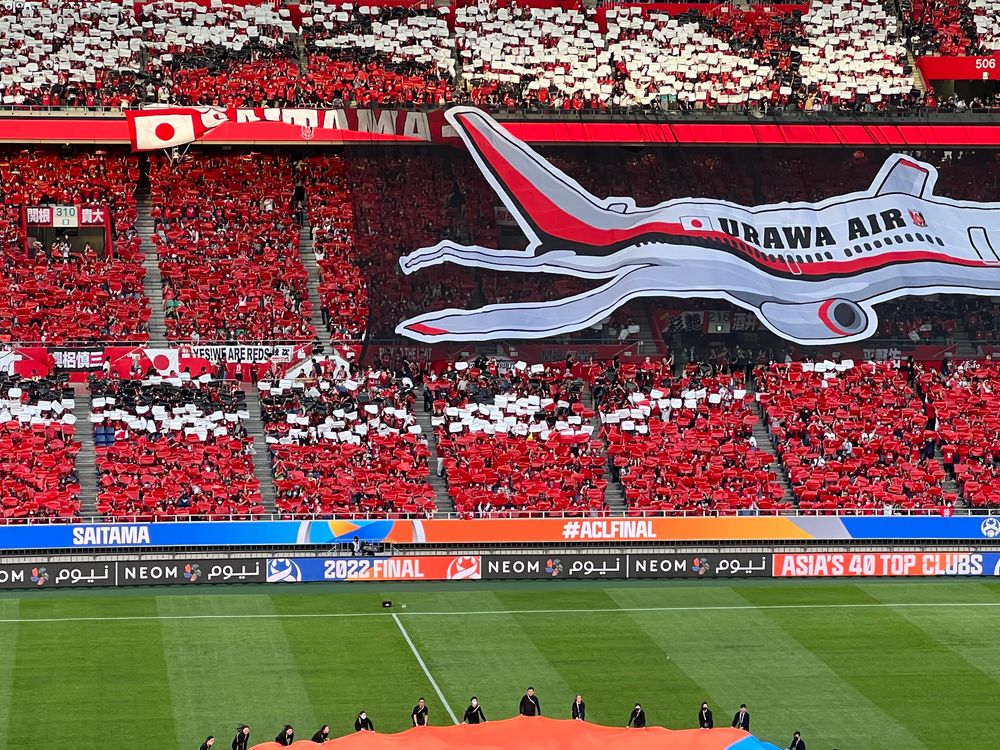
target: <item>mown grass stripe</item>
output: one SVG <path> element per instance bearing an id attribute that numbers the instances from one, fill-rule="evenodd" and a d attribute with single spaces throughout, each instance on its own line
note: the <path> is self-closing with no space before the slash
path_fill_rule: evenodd
<path id="1" fill-rule="evenodd" d="M 903 614 L 890 605 L 832 612 L 817 618 L 792 617 L 774 610 L 763 611 L 762 615 L 777 623 L 787 633 L 896 722 L 905 727 L 928 748 L 943 748 L 941 725 L 954 710 L 956 696 L 948 694 L 947 685 L 961 685 L 962 712 L 977 716 L 994 709 L 997 704 L 997 685 L 987 676 L 908 621 Z M 961 743 L 973 747 L 995 744 L 995 731 L 989 723 L 963 723 Z M 854 584 L 843 588 L 845 603 L 865 604 L 873 601 L 869 593 Z M 761 592 L 742 591 L 740 595 L 752 602 L 761 601 Z M 878 740 L 879 733 L 872 733 L 872 741 Z"/>
<path id="2" fill-rule="evenodd" d="M 0 750 L 7 750 L 11 745 L 8 741 L 8 734 L 14 690 L 14 675 L 18 644 L 19 625 L 15 622 L 0 629 Z M 0 601 L 0 616 L 16 620 L 20 607 L 20 602 L 16 600 Z"/>
<path id="3" fill-rule="evenodd" d="M 637 613 L 632 616 L 658 641 L 674 663 L 705 686 L 704 695 L 689 695 L 685 726 L 694 726 L 701 699 L 712 702 L 717 724 L 728 725 L 740 703 L 747 702 L 753 719 L 752 730 L 759 736 L 786 748 L 794 730 L 802 730 L 813 747 L 850 747 L 850 738 L 878 725 L 885 746 L 913 748 L 924 747 L 915 736 L 816 657 L 808 643 L 800 643 L 788 635 L 774 618 L 794 618 L 810 621 L 828 616 L 820 611 L 766 613 L 755 610 L 706 611 L 660 615 Z M 731 589 L 712 589 L 711 600 L 716 603 L 740 601 L 739 593 Z M 623 591 L 615 596 L 625 607 L 633 602 L 633 594 Z M 670 599 L 678 594 L 666 593 Z"/>
<path id="4" fill-rule="evenodd" d="M 189 596 L 158 597 L 157 604 L 176 732 L 177 748 L 196 747 L 209 733 L 224 738 L 233 733 L 238 722 L 252 725 L 252 744 L 272 739 L 286 722 L 292 724 L 302 733 L 315 731 L 316 717 L 283 627 L 274 617 L 200 619 L 193 627 L 188 616 L 211 615 L 222 607 L 232 612 L 234 606 L 255 613 L 266 613 L 273 606 L 267 595 L 249 595 L 238 600 L 193 594 Z"/>

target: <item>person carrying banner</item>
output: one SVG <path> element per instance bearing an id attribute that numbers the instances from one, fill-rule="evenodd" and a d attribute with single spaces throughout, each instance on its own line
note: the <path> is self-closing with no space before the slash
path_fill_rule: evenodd
<path id="1" fill-rule="evenodd" d="M 528 687 L 525 695 L 521 699 L 519 706 L 519 714 L 523 716 L 541 716 L 542 714 L 539 701 L 534 692 L 534 687 Z"/>
<path id="2" fill-rule="evenodd" d="M 311 741 L 318 744 L 324 743 L 328 741 L 329 737 L 330 728 L 328 724 L 325 724 L 312 736 Z"/>
<path id="3" fill-rule="evenodd" d="M 354 724 L 356 732 L 367 731 L 374 731 L 374 727 L 372 722 L 365 711 L 363 709 L 358 715 Z"/>
<path id="4" fill-rule="evenodd" d="M 283 746 L 290 746 L 294 741 L 294 731 L 292 725 L 285 725 L 275 738 L 275 742 Z"/>
<path id="5" fill-rule="evenodd" d="M 428 726 L 428 709 L 425 700 L 422 696 L 411 712 L 411 719 L 414 726 Z"/>
<path id="6" fill-rule="evenodd" d="M 476 696 L 472 696 L 470 703 L 465 712 L 463 718 L 463 723 L 472 725 L 476 725 L 487 721 L 481 706 Z"/>
<path id="7" fill-rule="evenodd" d="M 204 742 L 200 746 L 199 750 L 211 750 L 215 743 L 215 736 L 208 736 Z"/>
<path id="8" fill-rule="evenodd" d="M 250 726 L 241 723 L 237 728 L 236 733 L 232 742 L 232 750 L 248 750 L 248 746 L 250 733 Z"/>
<path id="9" fill-rule="evenodd" d="M 749 732 L 750 730 L 750 715 L 745 704 L 741 704 L 738 712 L 734 716 L 731 726 L 734 728 L 739 728 Z"/>
<path id="10" fill-rule="evenodd" d="M 702 729 L 710 729 L 714 728 L 714 718 L 707 702 L 703 702 L 698 717 L 698 726 Z"/>
<path id="11" fill-rule="evenodd" d="M 581 694 L 577 694 L 574 701 L 571 706 L 571 719 L 576 720 L 585 721 L 586 707 Z"/>
<path id="12" fill-rule="evenodd" d="M 646 719 L 644 711 L 639 703 L 636 703 L 630 715 L 627 725 L 630 728 L 645 728 L 646 724 Z"/>

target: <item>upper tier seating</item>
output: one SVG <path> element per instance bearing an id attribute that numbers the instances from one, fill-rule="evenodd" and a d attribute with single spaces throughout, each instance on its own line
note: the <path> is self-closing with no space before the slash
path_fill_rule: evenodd
<path id="1" fill-rule="evenodd" d="M 253 439 L 247 436 L 244 421 L 249 417 L 244 394 L 232 381 L 192 380 L 188 377 L 168 378 L 153 376 L 145 380 L 90 379 L 98 483 L 98 512 L 117 519 L 154 520 L 181 516 L 201 519 L 248 518 L 263 511 L 260 487 L 253 470 Z"/>
<path id="2" fill-rule="evenodd" d="M 742 11 L 728 6 L 706 7 L 705 11 L 691 10 L 673 16 L 662 13 L 644 13 L 642 8 L 635 6 L 608 10 L 608 49 L 616 66 L 613 71 L 605 64 L 606 91 L 615 93 L 622 104 L 650 105 L 718 108 L 787 103 L 797 75 L 799 55 L 791 49 L 803 42 L 803 29 L 799 11 L 778 13 L 765 10 Z"/>
<path id="3" fill-rule="evenodd" d="M 914 53 L 918 55 L 938 55 L 957 56 L 975 54 L 978 38 L 974 12 L 966 0 L 903 0 L 900 7 L 903 12 L 904 29 Z"/>
<path id="4" fill-rule="evenodd" d="M 990 0 L 968 0 L 968 5 L 974 17 L 973 22 L 978 38 L 977 52 L 986 55 L 993 54 L 1000 50 L 1000 20 L 995 3 Z"/>
<path id="5" fill-rule="evenodd" d="M 6 105 L 127 107 L 147 102 L 226 106 L 435 106 L 461 99 L 492 106 L 533 106 L 597 110 L 609 107 L 745 108 L 778 105 L 797 109 L 919 106 L 894 15 L 881 0 L 813 0 L 803 17 L 800 8 L 778 5 L 744 10 L 725 4 L 669 11 L 636 5 L 589 8 L 532 7 L 526 2 L 455 2 L 446 7 L 428 5 L 370 6 L 337 0 L 288 6 L 264 0 L 237 3 L 160 0 L 134 5 L 107 0 L 90 4 L 44 0 L 0 7 L 0 36 L 12 41 L 0 60 L 0 95 Z M 917 53 L 989 54 L 999 46 L 1000 22 L 988 0 L 906 0 L 904 29 Z M 463 89 L 455 92 L 456 59 L 462 73 Z"/>
<path id="6" fill-rule="evenodd" d="M 176 164 L 161 155 L 150 159 L 150 180 L 156 235 L 152 238 L 159 254 L 168 337 L 173 339 L 224 340 L 308 340 L 315 334 L 309 320 L 311 309 L 307 292 L 308 275 L 299 255 L 299 228 L 293 219 L 291 203 L 295 180 L 289 159 L 279 156 L 248 154 L 184 160 Z"/>
<path id="7" fill-rule="evenodd" d="M 945 473 L 934 457 L 935 433 L 927 428 L 928 417 L 903 372 L 890 363 L 854 363 L 846 360 L 843 364 L 823 363 L 776 364 L 758 372 L 758 396 L 779 454 L 788 471 L 800 509 L 824 512 L 847 511 L 879 514 L 887 504 L 913 512 L 937 513 L 950 498 L 945 498 L 941 485 Z"/>
<path id="8" fill-rule="evenodd" d="M 607 369 L 595 385 L 598 410 L 609 445 L 608 453 L 622 484 L 628 508 L 634 515 L 664 511 L 696 514 L 709 511 L 725 514 L 753 508 L 763 512 L 778 512 L 789 507 L 783 500 L 783 489 L 769 469 L 771 458 L 750 441 L 757 417 L 752 411 L 742 372 L 701 378 L 692 364 L 682 377 L 674 378 L 670 368 L 649 358 L 642 363 Z"/>
<path id="9" fill-rule="evenodd" d="M 0 57 L 0 91 L 4 105 L 39 104 L 49 106 L 110 106 L 127 105 L 136 99 L 135 74 L 141 60 L 141 44 L 132 31 L 137 25 L 132 4 L 105 0 L 98 2 L 66 2 L 62 0 L 0 3 L 0 37 L 3 41 Z"/>
<path id="10" fill-rule="evenodd" d="M 514 3 L 501 7 L 485 0 L 477 4 L 457 7 L 455 14 L 455 44 L 459 52 L 463 78 L 475 103 L 511 106 L 533 102 L 550 105 L 555 98 L 570 100 L 577 93 L 582 100 L 607 101 L 607 94 L 602 94 L 600 78 L 610 77 L 610 68 L 605 76 L 600 66 L 608 62 L 608 52 L 601 53 L 590 37 L 598 34 L 598 25 L 581 11 L 552 8 L 534 8 Z"/>
<path id="11" fill-rule="evenodd" d="M 593 412 L 581 400 L 584 382 L 562 367 L 522 366 L 501 373 L 495 363 L 468 365 L 461 361 L 456 368 L 424 383 L 433 392 L 433 423 L 438 443 L 439 455 L 457 511 L 465 516 L 476 515 L 590 514 L 603 510 L 605 489 L 603 443 L 593 435 Z"/>
<path id="12" fill-rule="evenodd" d="M 316 2 L 300 5 L 303 18 L 302 32 L 309 52 L 308 69 L 301 82 L 301 98 L 303 102 L 331 103 L 339 101 L 349 106 L 388 105 L 434 105 L 446 103 L 453 98 L 454 63 L 449 30 L 444 16 L 435 9 L 412 7 L 376 7 Z"/>
<path id="13" fill-rule="evenodd" d="M 412 412 L 412 384 L 397 384 L 388 373 L 370 370 L 351 377 L 342 362 L 320 358 L 311 369 L 290 380 L 268 379 L 259 381 L 264 425 L 273 468 L 278 511 L 291 516 L 314 514 L 342 517 L 423 517 L 435 512 L 434 491 L 427 481 L 429 449 Z"/>
<path id="14" fill-rule="evenodd" d="M 76 439 L 73 390 L 66 388 L 66 378 L 23 379 L 18 376 L 2 374 L 0 378 L 0 514 L 6 523 L 27 521 L 42 517 L 67 518 L 79 516 L 80 506 L 80 487 L 76 473 L 76 458 L 82 444 Z M 0 356 L 9 355 L 9 350 L 1 349 Z"/>
<path id="15" fill-rule="evenodd" d="M 297 99 L 298 68 L 289 35 L 295 32 L 288 9 L 276 9 L 277 4 L 268 2 L 237 4 L 215 2 L 209 7 L 200 3 L 159 0 L 143 5 L 140 17 L 142 24 L 141 40 L 147 55 L 147 99 L 186 105 L 249 106 L 281 106 L 294 104 Z"/>
<path id="16" fill-rule="evenodd" d="M 61 343 L 112 340 L 144 341 L 148 336 L 149 304 L 144 295 L 142 257 L 134 225 L 137 215 L 134 193 L 140 175 L 137 157 L 102 152 L 66 154 L 44 150 L 0 151 L 0 339 L 10 341 Z M 105 248 L 103 236 L 92 244 L 80 235 L 49 232 L 53 241 L 43 244 L 33 228 L 30 242 L 21 228 L 20 208 L 33 206 L 89 204 L 110 212 L 111 245 Z"/>
<path id="17" fill-rule="evenodd" d="M 877 0 L 813 0 L 809 12 L 803 17 L 806 33 L 805 42 L 795 50 L 801 54 L 802 85 L 805 91 L 800 94 L 808 110 L 808 98 L 821 105 L 860 106 L 868 102 L 878 110 L 904 101 L 914 88 L 912 73 L 906 65 L 906 52 L 898 33 L 898 20 Z"/>

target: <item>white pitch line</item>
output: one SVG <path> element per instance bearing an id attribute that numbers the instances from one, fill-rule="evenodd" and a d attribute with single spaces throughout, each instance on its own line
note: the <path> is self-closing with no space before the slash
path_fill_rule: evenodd
<path id="1" fill-rule="evenodd" d="M 432 616 L 439 617 L 462 616 L 496 616 L 546 614 L 650 613 L 734 611 L 805 610 L 924 608 L 953 608 L 1000 607 L 1000 601 L 992 602 L 832 603 L 826 604 L 742 605 L 692 606 L 632 608 L 548 609 L 407 612 L 402 616 L 409 617 Z M 109 622 L 189 620 L 289 619 L 388 617 L 397 615 L 379 612 L 356 612 L 352 613 L 284 613 L 185 615 L 159 615 L 88 617 L 19 618 L 0 619 L 0 624 L 11 623 Z"/>
<path id="2" fill-rule="evenodd" d="M 398 627 L 410 649 L 423 671 L 454 724 L 459 724 L 457 717 L 444 696 L 441 690 L 402 623 L 394 612 L 391 616 Z"/>

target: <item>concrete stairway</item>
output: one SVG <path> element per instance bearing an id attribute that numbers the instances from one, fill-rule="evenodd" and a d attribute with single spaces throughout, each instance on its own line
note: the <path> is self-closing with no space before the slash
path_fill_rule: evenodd
<path id="1" fill-rule="evenodd" d="M 649 356 L 656 359 L 660 351 L 658 343 L 659 339 L 651 328 L 648 306 L 638 303 L 633 303 L 636 314 L 636 323 L 640 329 L 638 334 L 630 335 L 625 344 L 639 342 L 639 356 Z"/>
<path id="2" fill-rule="evenodd" d="M 81 490 L 81 515 L 85 517 L 97 516 L 97 473 L 95 459 L 95 445 L 93 427 L 89 420 L 91 409 L 91 398 L 86 385 L 77 385 L 75 388 L 73 413 L 76 418 L 76 438 L 82 445 L 76 459 L 76 470 Z"/>
<path id="3" fill-rule="evenodd" d="M 275 491 L 263 425 L 259 396 L 256 389 L 253 385 L 245 384 L 242 389 L 246 395 L 246 403 L 250 418 L 245 421 L 245 425 L 248 435 L 252 438 L 255 452 L 254 459 L 254 476 L 259 480 L 265 513 L 276 513 L 275 498 Z"/>
<path id="4" fill-rule="evenodd" d="M 149 300 L 151 308 L 150 331 L 150 346 L 163 346 L 166 342 L 166 333 L 163 300 L 163 288 L 156 248 L 151 241 L 154 231 L 154 223 L 150 214 L 151 204 L 148 188 L 143 187 L 136 193 L 138 215 L 136 227 L 141 239 L 141 249 L 143 253 L 143 266 L 146 272 L 144 279 L 144 293 Z"/>
<path id="5" fill-rule="evenodd" d="M 915 57 L 911 51 L 906 50 L 907 64 L 911 66 L 914 87 L 922 94 L 926 94 L 928 88 L 916 61 Z"/>
<path id="6" fill-rule="evenodd" d="M 950 477 L 946 473 L 941 485 L 943 490 L 947 494 L 954 494 L 957 498 L 955 505 L 958 507 L 965 507 L 968 505 L 962 497 L 956 482 Z M 943 456 L 939 446 L 935 447 L 935 458 L 944 469 Z"/>
<path id="7" fill-rule="evenodd" d="M 769 433 L 764 423 L 764 415 L 759 403 L 754 398 L 751 403 L 751 408 L 758 420 L 753 428 L 753 434 L 757 441 L 759 451 L 765 453 L 771 457 L 771 462 L 769 468 L 775 475 L 784 492 L 783 502 L 795 503 L 795 499 L 787 472 L 784 466 L 778 458 Z M 748 393 L 747 398 L 752 399 L 753 393 Z"/>
<path id="8" fill-rule="evenodd" d="M 431 415 L 423 410 L 423 396 L 421 392 L 415 405 L 414 414 L 423 434 L 427 437 L 431 457 L 429 462 L 430 468 L 429 482 L 434 489 L 438 514 L 441 515 L 456 512 L 454 503 L 448 491 L 447 481 L 436 474 L 437 439 L 431 423 Z"/>
<path id="9" fill-rule="evenodd" d="M 611 473 L 607 469 L 604 477 L 608 483 L 605 492 L 605 499 L 608 504 L 613 515 L 624 515 L 627 510 L 627 504 L 622 485 L 613 481 Z M 600 434 L 602 425 L 592 393 L 585 400 L 589 407 L 594 409 L 595 413 L 590 422 L 594 429 L 594 435 Z M 608 456 L 608 444 L 605 438 L 603 455 Z"/>
<path id="10" fill-rule="evenodd" d="M 320 282 L 319 270 L 315 255 L 312 233 L 312 229 L 306 216 L 300 229 L 300 245 L 299 245 L 301 260 L 309 275 L 308 292 L 312 310 L 310 321 L 315 329 L 315 336 L 318 342 L 329 342 L 329 329 L 323 324 L 318 290 Z"/>
<path id="11" fill-rule="evenodd" d="M 610 513 L 613 515 L 624 515 L 627 509 L 626 501 L 622 487 L 620 483 L 613 482 L 609 473 L 606 477 L 608 484 L 605 493 L 605 497 L 606 501 L 610 507 Z"/>

